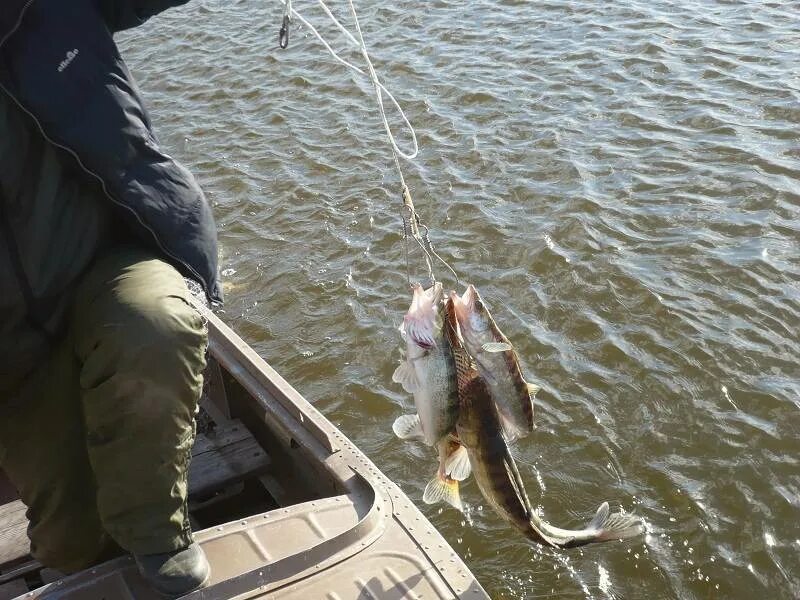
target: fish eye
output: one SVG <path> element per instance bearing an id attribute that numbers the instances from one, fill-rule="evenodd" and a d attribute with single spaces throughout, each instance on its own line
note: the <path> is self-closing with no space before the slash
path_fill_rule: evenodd
<path id="1" fill-rule="evenodd" d="M 479 314 L 475 314 L 471 320 L 470 318 L 470 325 L 473 330 L 479 332 L 485 331 L 488 327 L 488 323 Z"/>
<path id="2" fill-rule="evenodd" d="M 483 313 L 487 311 L 488 310 L 485 304 L 482 300 L 476 299 L 475 302 L 475 308 L 477 312 Z"/>

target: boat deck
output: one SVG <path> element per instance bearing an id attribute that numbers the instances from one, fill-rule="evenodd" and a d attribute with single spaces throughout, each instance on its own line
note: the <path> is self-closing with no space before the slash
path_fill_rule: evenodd
<path id="1" fill-rule="evenodd" d="M 190 471 L 190 510 L 196 540 L 202 545 L 213 568 L 211 586 L 184 597 L 192 600 L 226 598 L 328 599 L 489 598 L 455 552 L 399 488 L 387 478 L 365 455 L 214 315 L 205 310 L 209 325 L 209 362 Z M 54 600 L 141 599 L 159 598 L 140 578 L 132 560 L 128 555 L 66 578 L 41 566 L 29 557 L 24 504 L 8 497 L 8 487 L 0 512 L 0 600 L 22 597 Z"/>

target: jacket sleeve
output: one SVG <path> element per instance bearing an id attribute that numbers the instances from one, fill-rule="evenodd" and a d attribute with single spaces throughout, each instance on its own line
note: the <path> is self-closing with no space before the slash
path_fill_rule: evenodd
<path id="1" fill-rule="evenodd" d="M 140 25 L 153 16 L 171 7 L 185 4 L 189 0 L 94 0 L 112 32 L 120 31 Z"/>

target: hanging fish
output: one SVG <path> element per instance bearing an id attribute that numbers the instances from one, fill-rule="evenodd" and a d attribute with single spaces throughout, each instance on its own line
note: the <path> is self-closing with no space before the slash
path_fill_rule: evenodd
<path id="1" fill-rule="evenodd" d="M 470 284 L 461 298 L 453 292 L 451 298 L 456 316 L 467 352 L 474 359 L 478 372 L 489 387 L 492 396 L 495 400 L 507 439 L 511 441 L 525 436 L 533 430 L 533 399 L 539 387 L 526 381 L 523 376 L 517 354 L 507 337 L 500 330 L 475 287 Z"/>
<path id="2" fill-rule="evenodd" d="M 543 545 L 563 548 L 632 537 L 643 533 L 642 521 L 634 515 L 610 512 L 607 501 L 601 504 L 592 520 L 581 530 L 569 530 L 555 527 L 542 520 L 532 508 L 519 472 L 509 449 L 491 387 L 481 374 L 469 353 L 460 332 L 460 321 L 452 319 L 445 327 L 456 365 L 460 409 L 456 428 L 460 444 L 466 448 L 475 480 L 487 503 L 503 518 L 532 540 Z M 454 291 L 450 298 L 455 302 L 457 297 Z"/>
<path id="3" fill-rule="evenodd" d="M 413 287 L 413 300 L 400 329 L 406 344 L 406 358 L 397 368 L 393 375 L 393 380 L 402 385 L 405 390 L 413 395 L 417 414 L 400 416 L 393 424 L 393 430 L 400 439 L 421 438 L 427 445 L 438 448 L 439 464 L 436 475 L 427 486 L 423 500 L 430 503 L 443 500 L 461 510 L 458 481 L 468 477 L 470 469 L 466 451 L 457 441 L 454 435 L 458 411 L 458 398 L 455 367 L 449 343 L 443 332 L 443 324 L 448 307 L 442 302 L 443 294 L 442 285 L 437 283 L 426 291 L 418 284 Z"/>

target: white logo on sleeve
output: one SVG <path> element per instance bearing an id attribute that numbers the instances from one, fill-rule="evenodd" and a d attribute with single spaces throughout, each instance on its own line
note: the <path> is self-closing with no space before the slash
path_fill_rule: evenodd
<path id="1" fill-rule="evenodd" d="M 69 66 L 78 55 L 79 51 L 77 48 L 67 52 L 65 59 L 61 61 L 58 67 L 59 74 L 69 67 Z"/>

